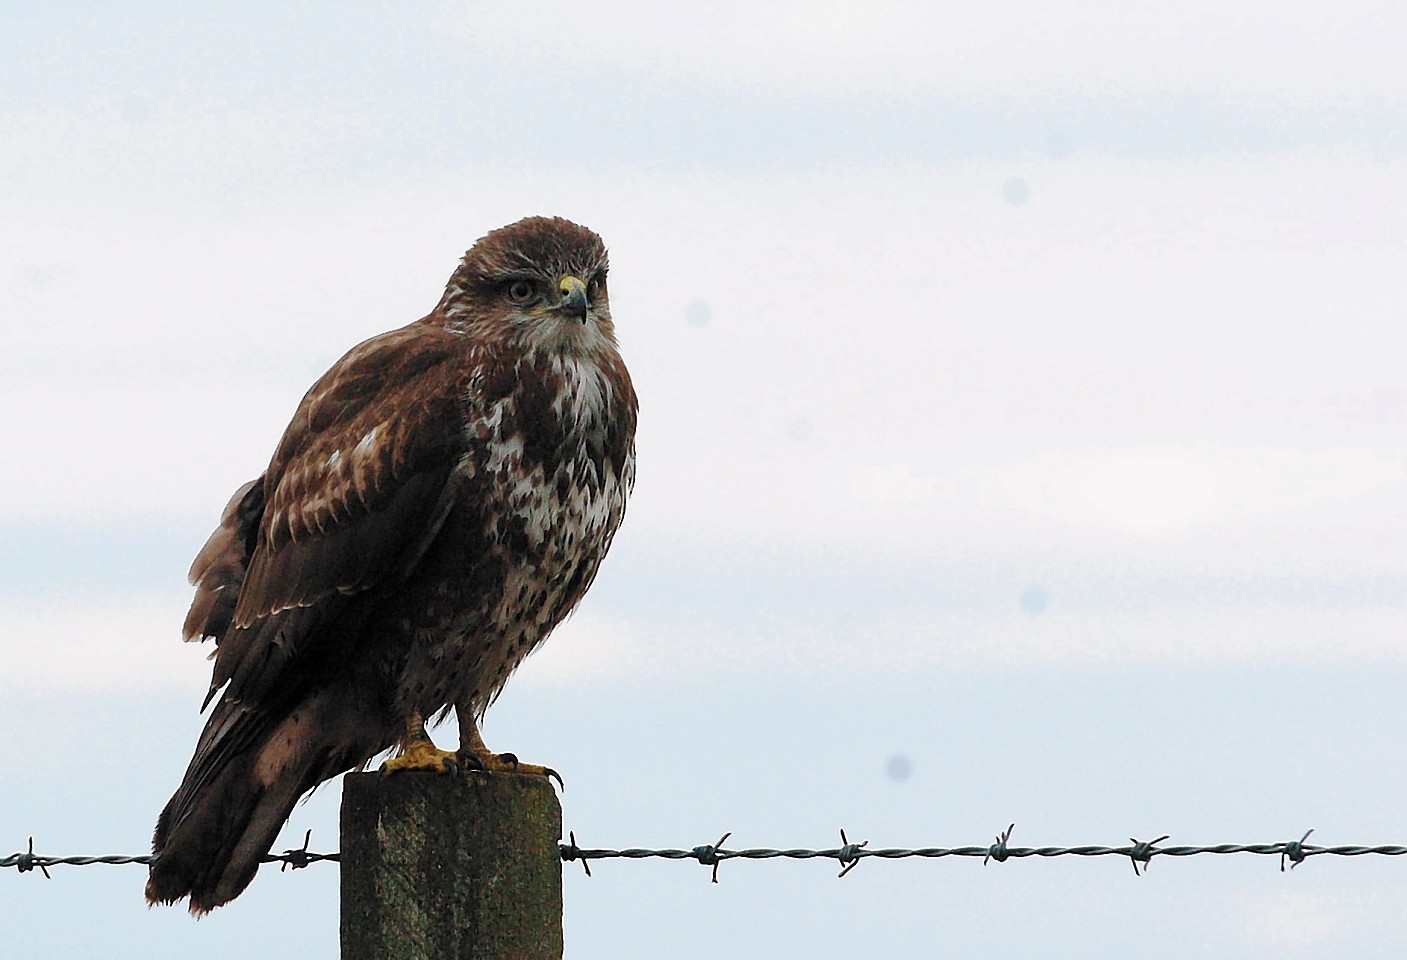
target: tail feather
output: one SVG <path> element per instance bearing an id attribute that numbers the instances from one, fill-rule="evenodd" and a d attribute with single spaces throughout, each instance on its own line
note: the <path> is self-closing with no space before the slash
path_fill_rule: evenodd
<path id="1" fill-rule="evenodd" d="M 186 776 L 160 816 L 153 840 L 154 859 L 145 891 L 149 904 L 174 902 L 188 895 L 192 914 L 202 915 L 236 897 L 250 883 L 299 798 L 321 782 L 355 766 L 383 748 L 344 734 L 357 729 L 333 722 L 340 711 L 328 708 L 336 701 L 323 692 L 278 718 L 222 700 L 211 716 Z"/>
<path id="2" fill-rule="evenodd" d="M 287 790 L 271 791 L 261 787 L 253 776 L 253 756 L 245 755 L 227 765 L 220 775 L 198 792 L 192 805 L 179 791 L 163 813 L 152 845 L 155 855 L 145 893 L 149 903 L 171 903 L 189 895 L 191 913 L 200 915 L 233 898 L 254 878 L 262 852 L 249 861 L 247 856 L 236 859 L 236 850 L 252 841 L 264 840 L 266 851 L 273 843 L 278 827 L 264 839 L 250 836 L 256 812 L 265 811 L 259 822 L 267 823 L 269 803 L 276 803 Z M 168 814 L 178 805 L 191 806 L 189 814 L 175 822 Z M 279 826 L 297 798 L 296 792 L 279 815 Z"/>

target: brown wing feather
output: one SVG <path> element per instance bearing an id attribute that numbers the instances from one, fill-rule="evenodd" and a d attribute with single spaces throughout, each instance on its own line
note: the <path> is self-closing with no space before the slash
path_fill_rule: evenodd
<path id="1" fill-rule="evenodd" d="M 183 820 L 203 788 L 264 733 L 302 683 L 296 662 L 323 639 L 319 627 L 335 614 L 345 616 L 350 595 L 396 583 L 408 575 L 433 540 L 453 504 L 452 469 L 468 447 L 463 432 L 463 339 L 426 324 L 413 324 L 366 341 L 341 358 L 305 395 L 264 476 L 238 489 L 190 571 L 197 591 L 185 624 L 186 638 L 213 637 L 219 646 L 206 706 L 223 687 L 226 692 L 202 735 L 182 783 L 158 824 L 157 849 Z"/>
<path id="2" fill-rule="evenodd" d="M 315 639 L 315 626 L 344 605 L 347 596 L 403 580 L 429 546 L 453 504 L 452 469 L 468 445 L 463 430 L 465 340 L 436 327 L 414 324 L 366 341 L 345 354 L 305 395 L 264 476 L 239 490 L 191 569 L 197 591 L 186 621 L 186 637 L 214 637 L 219 644 L 210 695 L 232 680 L 231 694 L 257 701 L 278 683 L 285 671 Z"/>
<path id="3" fill-rule="evenodd" d="M 313 386 L 300 405 L 265 475 L 265 505 L 254 550 L 240 593 L 233 623 L 246 628 L 272 612 L 308 604 L 335 593 L 354 593 L 369 588 L 400 568 L 408 548 L 437 519 L 432 515 L 450 470 L 466 446 L 462 425 L 463 366 L 450 361 L 463 360 L 464 339 L 432 326 L 413 325 L 379 336 L 353 349 Z"/>
<path id="4" fill-rule="evenodd" d="M 239 488 L 230 500 L 222 515 L 220 524 L 211 535 L 193 562 L 188 575 L 190 583 L 196 587 L 196 593 L 183 626 L 183 639 L 190 640 L 221 637 L 229 627 L 253 549 L 264 502 L 263 475 Z"/>

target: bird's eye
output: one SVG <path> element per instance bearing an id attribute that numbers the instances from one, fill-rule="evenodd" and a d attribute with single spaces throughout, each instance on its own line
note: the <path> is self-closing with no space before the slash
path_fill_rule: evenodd
<path id="1" fill-rule="evenodd" d="M 604 275 L 597 275 L 590 280 L 587 285 L 586 290 L 589 301 L 595 303 L 605 291 L 606 284 Z"/>
<path id="2" fill-rule="evenodd" d="M 511 282 L 507 287 L 507 296 L 514 303 L 523 304 L 533 300 L 535 293 L 534 285 L 529 280 L 519 279 Z"/>

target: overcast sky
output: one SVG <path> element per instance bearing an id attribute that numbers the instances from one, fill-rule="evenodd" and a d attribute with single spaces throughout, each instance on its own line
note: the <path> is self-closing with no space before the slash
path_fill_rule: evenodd
<path id="1" fill-rule="evenodd" d="M 301 394 L 351 344 L 427 313 L 464 249 L 490 229 L 530 214 L 561 214 L 597 229 L 612 251 L 612 310 L 641 401 L 639 486 L 611 558 L 578 614 L 520 671 L 484 726 L 489 743 L 564 772 L 564 822 L 586 846 L 693 846 L 732 830 L 738 846 L 832 846 L 840 829 L 881 846 L 978 845 L 1014 819 L 1020 844 L 1285 841 L 1314 826 L 1320 843 L 1407 843 L 1401 797 L 1407 629 L 1407 398 L 1402 282 L 1407 273 L 1407 14 L 1386 3 L 987 3 L 656 4 L 88 5 L 0 6 L 0 614 L 0 852 L 140 853 L 193 748 L 209 663 L 179 638 L 187 567 L 234 488 L 261 471 Z M 842 881 L 819 863 L 725 863 L 717 887 L 696 864 L 623 862 L 566 874 L 567 956 L 931 956 L 940 944 L 964 955 L 1218 957 L 1398 956 L 1407 941 L 1402 863 L 1318 858 L 1283 876 L 1270 858 L 1160 859 L 1142 880 L 1116 861 L 865 862 Z M 140 867 L 0 873 L 0 917 L 12 942 L 39 956 L 336 955 L 336 868 L 261 875 L 243 898 L 204 921 L 142 906 Z M 298 808 L 279 846 L 335 847 L 337 784 Z"/>

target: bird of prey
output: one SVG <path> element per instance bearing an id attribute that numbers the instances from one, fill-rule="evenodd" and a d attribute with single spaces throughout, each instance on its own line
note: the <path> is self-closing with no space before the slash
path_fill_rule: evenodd
<path id="1" fill-rule="evenodd" d="M 215 639 L 213 678 L 203 708 L 215 702 L 183 780 L 157 821 L 146 898 L 154 905 L 186 898 L 197 916 L 231 900 L 248 885 L 296 801 L 317 785 L 393 747 L 401 751 L 387 769 L 449 771 L 461 766 L 544 774 L 552 772 L 487 750 L 476 725 L 513 670 L 580 602 L 619 528 L 634 479 L 637 400 L 615 338 L 607 294 L 607 254 L 596 233 L 563 219 L 533 217 L 490 232 L 467 251 L 435 309 L 422 319 L 356 345 L 316 382 L 301 401 L 264 474 L 237 490 L 190 570 L 196 593 L 184 626 L 185 639 Z M 461 737 L 456 753 L 435 748 L 424 722 L 444 718 L 453 708 Z"/>

